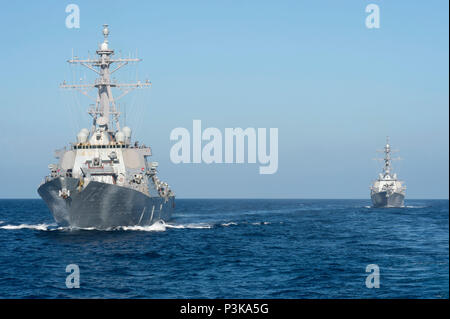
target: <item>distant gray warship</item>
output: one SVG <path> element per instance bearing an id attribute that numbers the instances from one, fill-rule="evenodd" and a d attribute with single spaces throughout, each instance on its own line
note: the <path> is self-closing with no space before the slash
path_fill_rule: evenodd
<path id="1" fill-rule="evenodd" d="M 392 150 L 389 141 L 389 137 L 387 137 L 387 141 L 383 151 L 385 156 L 383 160 L 384 162 L 383 172 L 379 174 L 378 178 L 373 184 L 370 188 L 371 190 L 371 196 L 373 207 L 404 207 L 404 201 L 406 186 L 403 185 L 403 182 L 398 180 L 396 173 L 392 174 L 391 163 L 392 160 L 391 155 Z"/>
<path id="2" fill-rule="evenodd" d="M 55 152 L 58 163 L 49 165 L 50 173 L 37 190 L 45 202 L 59 225 L 71 227 L 105 229 L 121 226 L 143 226 L 150 225 L 156 221 L 169 219 L 174 209 L 174 194 L 167 184 L 160 181 L 157 175 L 158 162 L 148 162 L 147 158 L 151 155 L 151 149 L 131 142 L 131 129 L 127 127 L 120 128 L 119 121 L 120 113 L 117 111 L 111 88 L 117 88 L 123 91 L 121 97 L 133 89 L 150 87 L 151 83 L 147 81 L 130 84 L 118 83 L 109 79 L 111 74 L 130 62 L 137 62 L 141 60 L 132 58 L 113 58 L 114 52 L 108 46 L 109 25 L 104 25 L 103 32 L 104 40 L 97 51 L 98 59 L 84 59 L 72 58 L 68 63 L 79 63 L 100 75 L 93 84 L 62 84 L 61 88 L 75 88 L 86 94 L 87 89 L 94 89 L 98 91 L 95 107 L 87 111 L 94 119 L 90 130 L 84 128 L 77 134 L 77 143 L 72 143 L 69 149 L 64 148 Z M 116 64 L 115 68 L 110 70 L 111 64 Z"/>

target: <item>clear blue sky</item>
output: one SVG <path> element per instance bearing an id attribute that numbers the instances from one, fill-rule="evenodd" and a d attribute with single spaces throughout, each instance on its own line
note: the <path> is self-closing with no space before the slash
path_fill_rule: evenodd
<path id="1" fill-rule="evenodd" d="M 110 24 L 110 46 L 117 50 L 138 52 L 143 61 L 139 66 L 139 77 L 148 78 L 154 83 L 149 93 L 139 93 L 142 112 L 141 123 L 134 123 L 131 109 L 128 125 L 135 127 L 138 140 L 152 146 L 155 160 L 159 161 L 161 178 L 168 181 L 179 197 L 369 198 L 369 186 L 380 170 L 380 164 L 372 160 L 388 134 L 403 159 L 394 166 L 400 177 L 407 182 L 407 198 L 448 198 L 449 188 L 449 128 L 448 1 L 323 1 L 52 1 L 4 2 L 0 12 L 1 64 L 0 125 L 1 131 L 0 198 L 37 198 L 36 190 L 53 158 L 53 150 L 74 141 L 78 128 L 90 125 L 84 113 L 89 100 L 79 97 L 80 107 L 68 106 L 70 94 L 62 93 L 58 86 L 64 79 L 71 80 L 66 61 L 71 55 L 72 47 L 80 58 L 92 54 L 101 40 L 101 24 Z M 224 127 L 277 127 L 279 131 L 279 169 L 275 175 L 259 175 L 257 164 L 172 164 L 168 153 L 173 144 L 168 137 L 174 127 L 192 128 L 192 119 L 201 119 L 204 126 Z M 379 4 L 381 12 L 381 29 L 365 28 L 365 6 L 371 3 Z M 65 28 L 65 6 L 70 3 L 78 4 L 81 11 L 81 29 Z"/>

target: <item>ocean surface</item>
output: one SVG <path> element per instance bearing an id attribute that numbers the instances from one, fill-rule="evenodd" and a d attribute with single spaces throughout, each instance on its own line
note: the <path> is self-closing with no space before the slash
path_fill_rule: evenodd
<path id="1" fill-rule="evenodd" d="M 369 200 L 194 200 L 177 199 L 174 219 L 167 223 L 158 223 L 148 227 L 128 227 L 107 231 L 71 229 L 57 227 L 43 200 L 0 200 L 0 298 L 449 298 L 449 200 L 407 200 L 405 209 L 372 209 Z M 69 263 L 78 265 L 80 272 L 80 288 L 66 288 L 66 267 Z M 366 266 L 375 263 L 379 268 L 380 288 L 366 288 Z"/>

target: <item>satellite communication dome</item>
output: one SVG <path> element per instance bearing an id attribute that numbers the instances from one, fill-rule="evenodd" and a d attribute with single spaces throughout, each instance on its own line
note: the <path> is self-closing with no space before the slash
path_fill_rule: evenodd
<path id="1" fill-rule="evenodd" d="M 122 128 L 122 130 L 126 138 L 129 139 L 131 138 L 131 128 L 130 128 L 126 126 Z"/>
<path id="2" fill-rule="evenodd" d="M 77 135 L 77 142 L 80 143 L 86 143 L 89 133 L 90 132 L 85 132 L 88 130 L 86 129 L 82 129 Z"/>
<path id="3" fill-rule="evenodd" d="M 123 143 L 125 142 L 125 134 L 121 131 L 119 131 L 115 134 L 116 142 Z"/>

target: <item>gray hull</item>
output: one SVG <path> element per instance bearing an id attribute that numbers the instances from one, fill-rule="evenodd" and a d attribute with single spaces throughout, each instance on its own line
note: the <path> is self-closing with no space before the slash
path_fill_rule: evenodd
<path id="1" fill-rule="evenodd" d="M 379 192 L 377 193 L 373 193 L 371 196 L 373 207 L 404 207 L 404 195 L 400 193 L 394 193 L 390 195 L 387 195 L 387 192 Z"/>
<path id="2" fill-rule="evenodd" d="M 91 181 L 80 193 L 77 189 L 78 183 L 78 179 L 67 177 L 59 177 L 45 183 L 39 187 L 38 192 L 45 202 L 52 213 L 56 222 L 62 226 L 86 228 L 106 229 L 121 226 L 143 226 L 150 225 L 158 220 L 168 221 L 174 209 L 174 197 L 163 198 L 159 197 L 150 197 L 140 192 L 127 188 L 115 185 Z M 70 196 L 65 199 L 59 196 L 59 191 L 63 188 L 70 190 Z"/>

